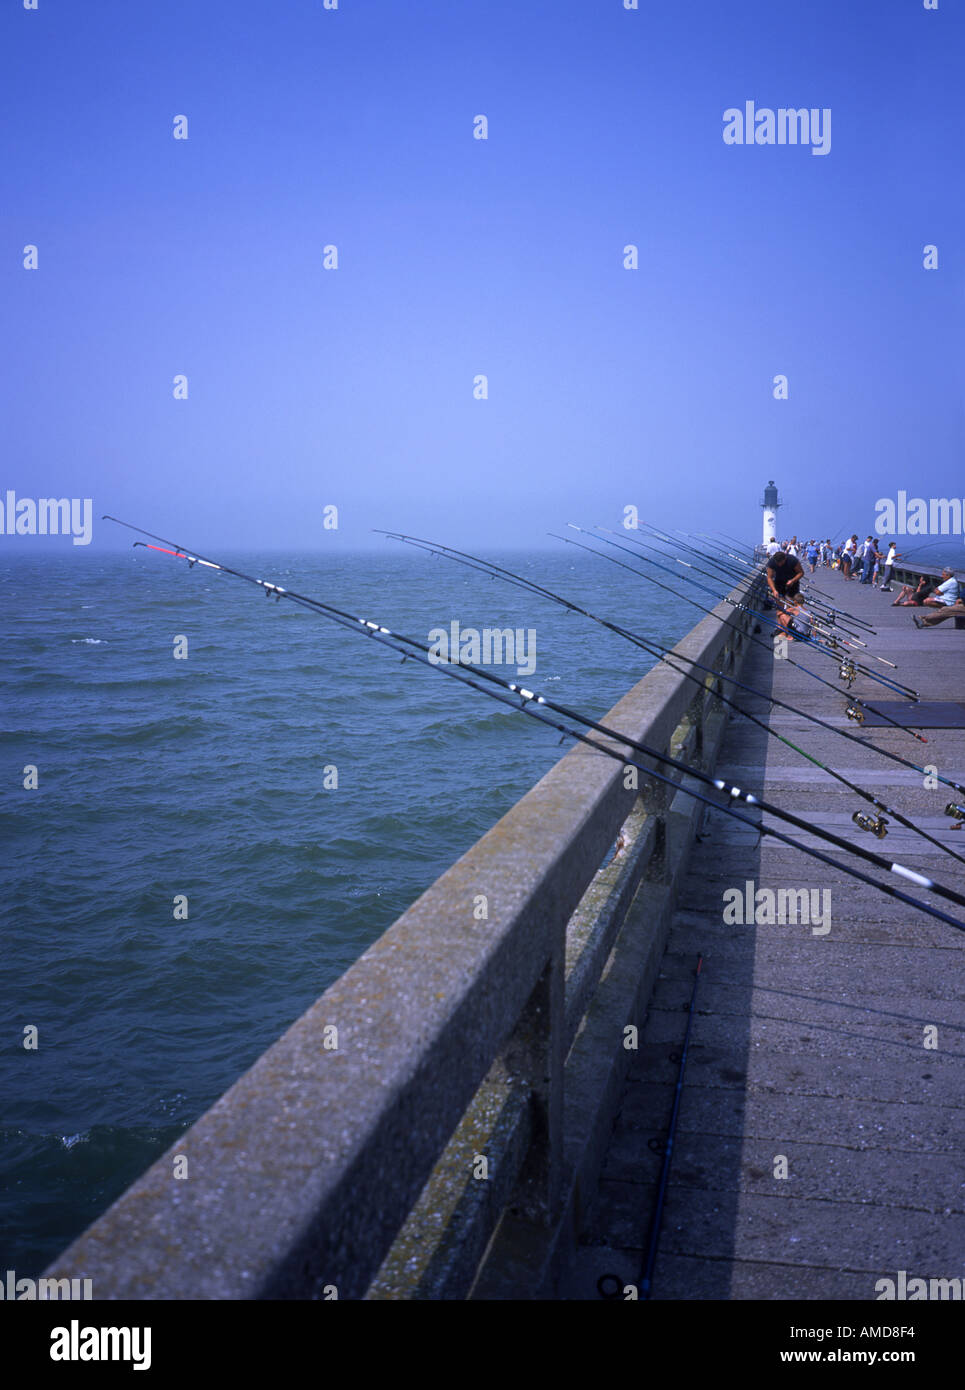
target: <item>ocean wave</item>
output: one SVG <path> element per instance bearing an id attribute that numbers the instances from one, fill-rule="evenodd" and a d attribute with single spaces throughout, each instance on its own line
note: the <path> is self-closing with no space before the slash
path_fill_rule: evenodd
<path id="1" fill-rule="evenodd" d="M 106 639 L 96 639 L 89 637 L 85 637 L 80 639 L 70 639 L 72 644 L 79 644 L 94 645 L 107 644 Z"/>

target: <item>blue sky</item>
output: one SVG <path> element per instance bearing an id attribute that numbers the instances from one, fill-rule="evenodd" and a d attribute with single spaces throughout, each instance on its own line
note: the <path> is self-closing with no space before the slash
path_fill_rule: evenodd
<path id="1" fill-rule="evenodd" d="M 848 0 L 643 1 L 631 12 L 618 0 L 340 0 L 335 12 L 318 0 L 40 0 L 35 12 L 9 0 L 0 13 L 4 435 L 0 496 L 72 496 L 203 549 L 385 545 L 369 529 L 384 526 L 478 548 L 540 544 L 566 520 L 617 524 L 627 503 L 658 524 L 758 538 L 762 485 L 775 477 L 787 499 L 786 532 L 869 532 L 878 497 L 965 495 L 963 393 L 963 12 L 954 0 Z M 832 150 L 725 145 L 722 113 L 750 99 L 760 107 L 832 108 Z M 65 538 L 0 538 L 3 547 L 71 547 Z M 129 542 L 98 523 L 91 550 Z M 339 507 L 339 532 L 322 530 L 324 506 Z M 924 245 L 938 245 L 939 269 L 922 269 Z M 639 270 L 622 268 L 626 244 L 639 246 Z M 772 398 L 775 374 L 788 375 L 788 400 Z M 26 244 L 38 246 L 38 270 L 22 268 Z M 473 399 L 476 374 L 488 376 L 489 399 Z M 489 140 L 472 138 L 476 115 L 488 117 Z M 174 376 L 188 376 L 188 400 L 174 400 Z M 175 116 L 188 116 L 188 140 L 172 138 Z M 338 246 L 339 269 L 322 268 L 327 244 Z"/>

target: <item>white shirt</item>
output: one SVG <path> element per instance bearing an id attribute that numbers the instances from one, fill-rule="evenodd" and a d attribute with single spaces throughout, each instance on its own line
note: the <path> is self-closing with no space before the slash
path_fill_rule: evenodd
<path id="1" fill-rule="evenodd" d="M 889 548 L 886 559 L 886 565 L 893 565 L 896 554 L 896 546 L 892 544 Z"/>
<path id="2" fill-rule="evenodd" d="M 935 592 L 939 595 L 944 606 L 951 606 L 958 600 L 959 592 L 959 581 L 953 577 L 940 584 Z"/>
<path id="3" fill-rule="evenodd" d="M 767 555 L 770 556 L 780 549 L 780 545 L 775 541 L 768 544 L 767 549 Z"/>

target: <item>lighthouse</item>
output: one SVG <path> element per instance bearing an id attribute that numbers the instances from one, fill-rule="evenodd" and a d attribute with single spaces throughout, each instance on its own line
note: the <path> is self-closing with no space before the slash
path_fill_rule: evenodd
<path id="1" fill-rule="evenodd" d="M 777 537 L 777 512 L 781 504 L 778 495 L 778 490 L 773 480 L 770 480 L 765 488 L 761 504 L 763 511 L 763 522 L 762 543 L 766 548 L 772 537 Z"/>

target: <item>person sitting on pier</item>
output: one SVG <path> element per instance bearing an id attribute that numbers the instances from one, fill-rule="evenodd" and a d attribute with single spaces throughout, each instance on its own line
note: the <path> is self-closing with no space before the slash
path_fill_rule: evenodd
<path id="1" fill-rule="evenodd" d="M 942 571 L 942 581 L 924 601 L 924 606 L 944 607 L 953 605 L 959 600 L 960 590 L 959 581 L 955 578 L 952 570 L 946 567 Z"/>
<path id="2" fill-rule="evenodd" d="M 905 584 L 900 591 L 897 599 L 893 601 L 892 606 L 922 606 L 928 596 L 932 593 L 936 582 L 924 575 L 920 575 L 916 587 Z"/>
<path id="3" fill-rule="evenodd" d="M 945 605 L 938 609 L 922 615 L 911 615 L 917 627 L 922 628 L 935 626 L 951 618 L 965 618 L 965 601 L 958 599 L 954 603 Z"/>

